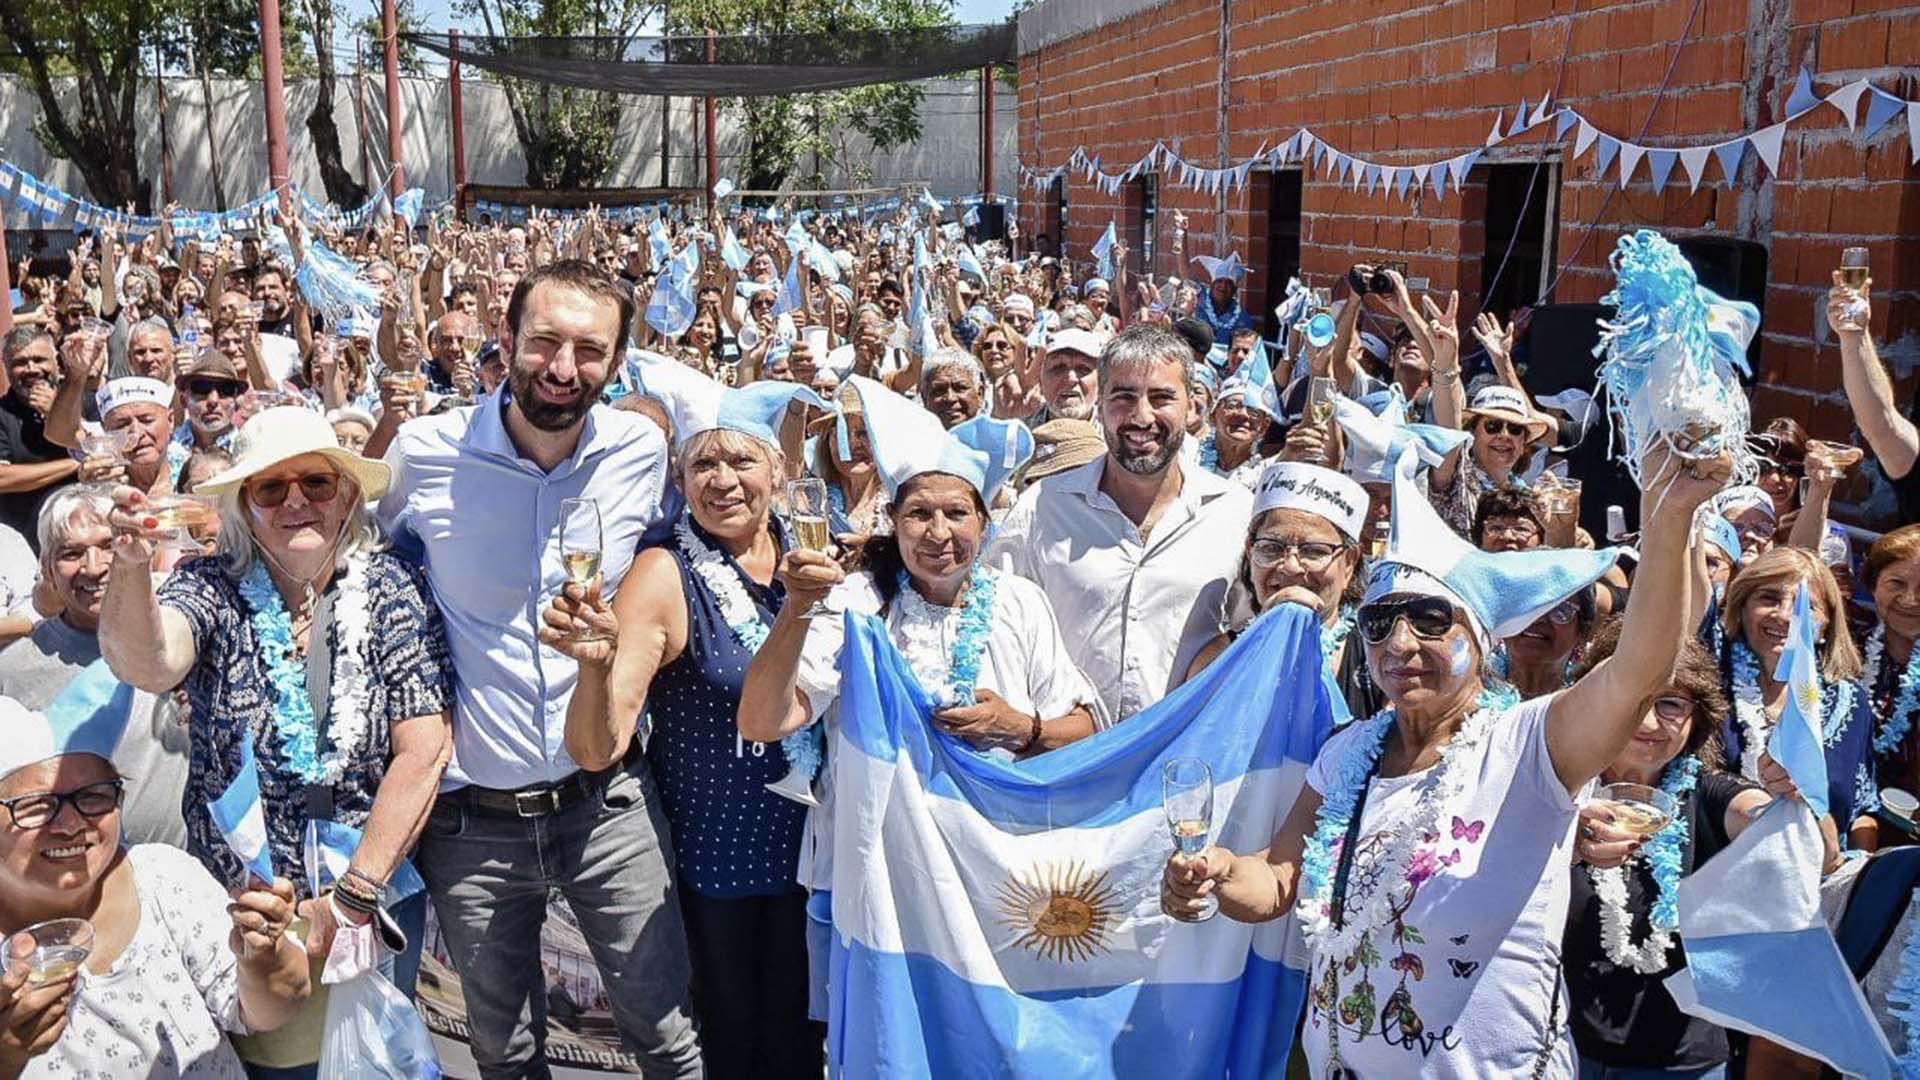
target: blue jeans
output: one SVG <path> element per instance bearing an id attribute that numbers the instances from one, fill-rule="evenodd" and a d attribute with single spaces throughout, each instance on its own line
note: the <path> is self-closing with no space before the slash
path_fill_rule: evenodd
<path id="1" fill-rule="evenodd" d="M 431 894 L 445 944 L 461 981 L 473 1055 L 483 1080 L 547 1080 L 551 1075 L 545 1056 L 547 998 L 539 941 L 552 890 L 565 896 L 605 984 L 616 1028 L 648 1077 L 698 1078 L 702 1068 L 691 1008 L 691 970 L 685 932 L 675 896 L 668 833 L 650 774 L 641 766 L 617 773 L 603 790 L 554 814 L 522 818 L 469 808 L 456 792 L 443 795 L 433 808 L 414 860 Z"/>
<path id="2" fill-rule="evenodd" d="M 1726 1080 L 1726 1065 L 1716 1065 L 1703 1068 L 1668 1070 L 1618 1067 L 1607 1066 L 1582 1056 L 1579 1060 L 1579 1080 Z"/>

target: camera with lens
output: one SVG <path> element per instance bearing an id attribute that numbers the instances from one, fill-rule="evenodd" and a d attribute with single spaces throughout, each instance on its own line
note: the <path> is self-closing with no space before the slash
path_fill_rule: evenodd
<path id="1" fill-rule="evenodd" d="M 1361 295 L 1371 293 L 1390 296 L 1396 292 L 1389 271 L 1399 272 L 1404 279 L 1406 268 L 1405 263 L 1382 262 L 1377 264 L 1356 264 L 1349 269 L 1348 280 L 1354 294 Z"/>

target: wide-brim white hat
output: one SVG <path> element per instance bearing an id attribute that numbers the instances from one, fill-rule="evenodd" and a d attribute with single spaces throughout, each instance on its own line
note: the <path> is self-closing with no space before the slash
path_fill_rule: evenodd
<path id="1" fill-rule="evenodd" d="M 302 406 L 292 405 L 268 409 L 252 417 L 234 437 L 234 465 L 197 485 L 193 492 L 204 495 L 221 495 L 236 489 L 254 475 L 295 458 L 313 453 L 324 457 L 343 474 L 353 479 L 363 500 L 375 500 L 384 495 L 391 483 L 391 470 L 384 462 L 366 458 L 340 446 L 333 430 L 324 415 Z"/>

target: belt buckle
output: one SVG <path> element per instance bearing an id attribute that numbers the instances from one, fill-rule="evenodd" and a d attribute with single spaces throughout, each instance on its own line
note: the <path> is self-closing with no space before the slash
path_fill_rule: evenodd
<path id="1" fill-rule="evenodd" d="M 515 812 L 519 816 L 525 818 L 537 817 L 560 811 L 558 788 L 547 788 L 539 790 L 515 792 L 514 797 Z"/>

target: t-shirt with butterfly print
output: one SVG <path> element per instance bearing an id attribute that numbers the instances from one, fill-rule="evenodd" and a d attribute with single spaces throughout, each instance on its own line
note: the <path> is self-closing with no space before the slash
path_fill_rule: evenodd
<path id="1" fill-rule="evenodd" d="M 1339 1062 L 1362 1077 L 1573 1076 L 1574 1067 L 1565 991 L 1557 977 L 1569 892 L 1569 873 L 1578 802 L 1558 779 L 1548 751 L 1544 728 L 1549 696 L 1518 705 L 1495 719 L 1483 743 L 1451 767 L 1467 781 L 1463 793 L 1439 810 L 1440 833 L 1422 838 L 1406 873 L 1391 881 L 1379 857 L 1394 844 L 1395 825 L 1414 814 L 1426 772 L 1374 779 L 1366 803 L 1347 889 L 1346 909 L 1358 912 L 1375 889 L 1393 889 L 1390 918 L 1364 935 L 1346 956 L 1313 955 L 1303 1043 L 1314 1075 L 1324 1074 L 1336 1037 Z M 1307 783 L 1323 794 L 1366 726 L 1357 724 L 1332 736 L 1308 772 Z"/>

